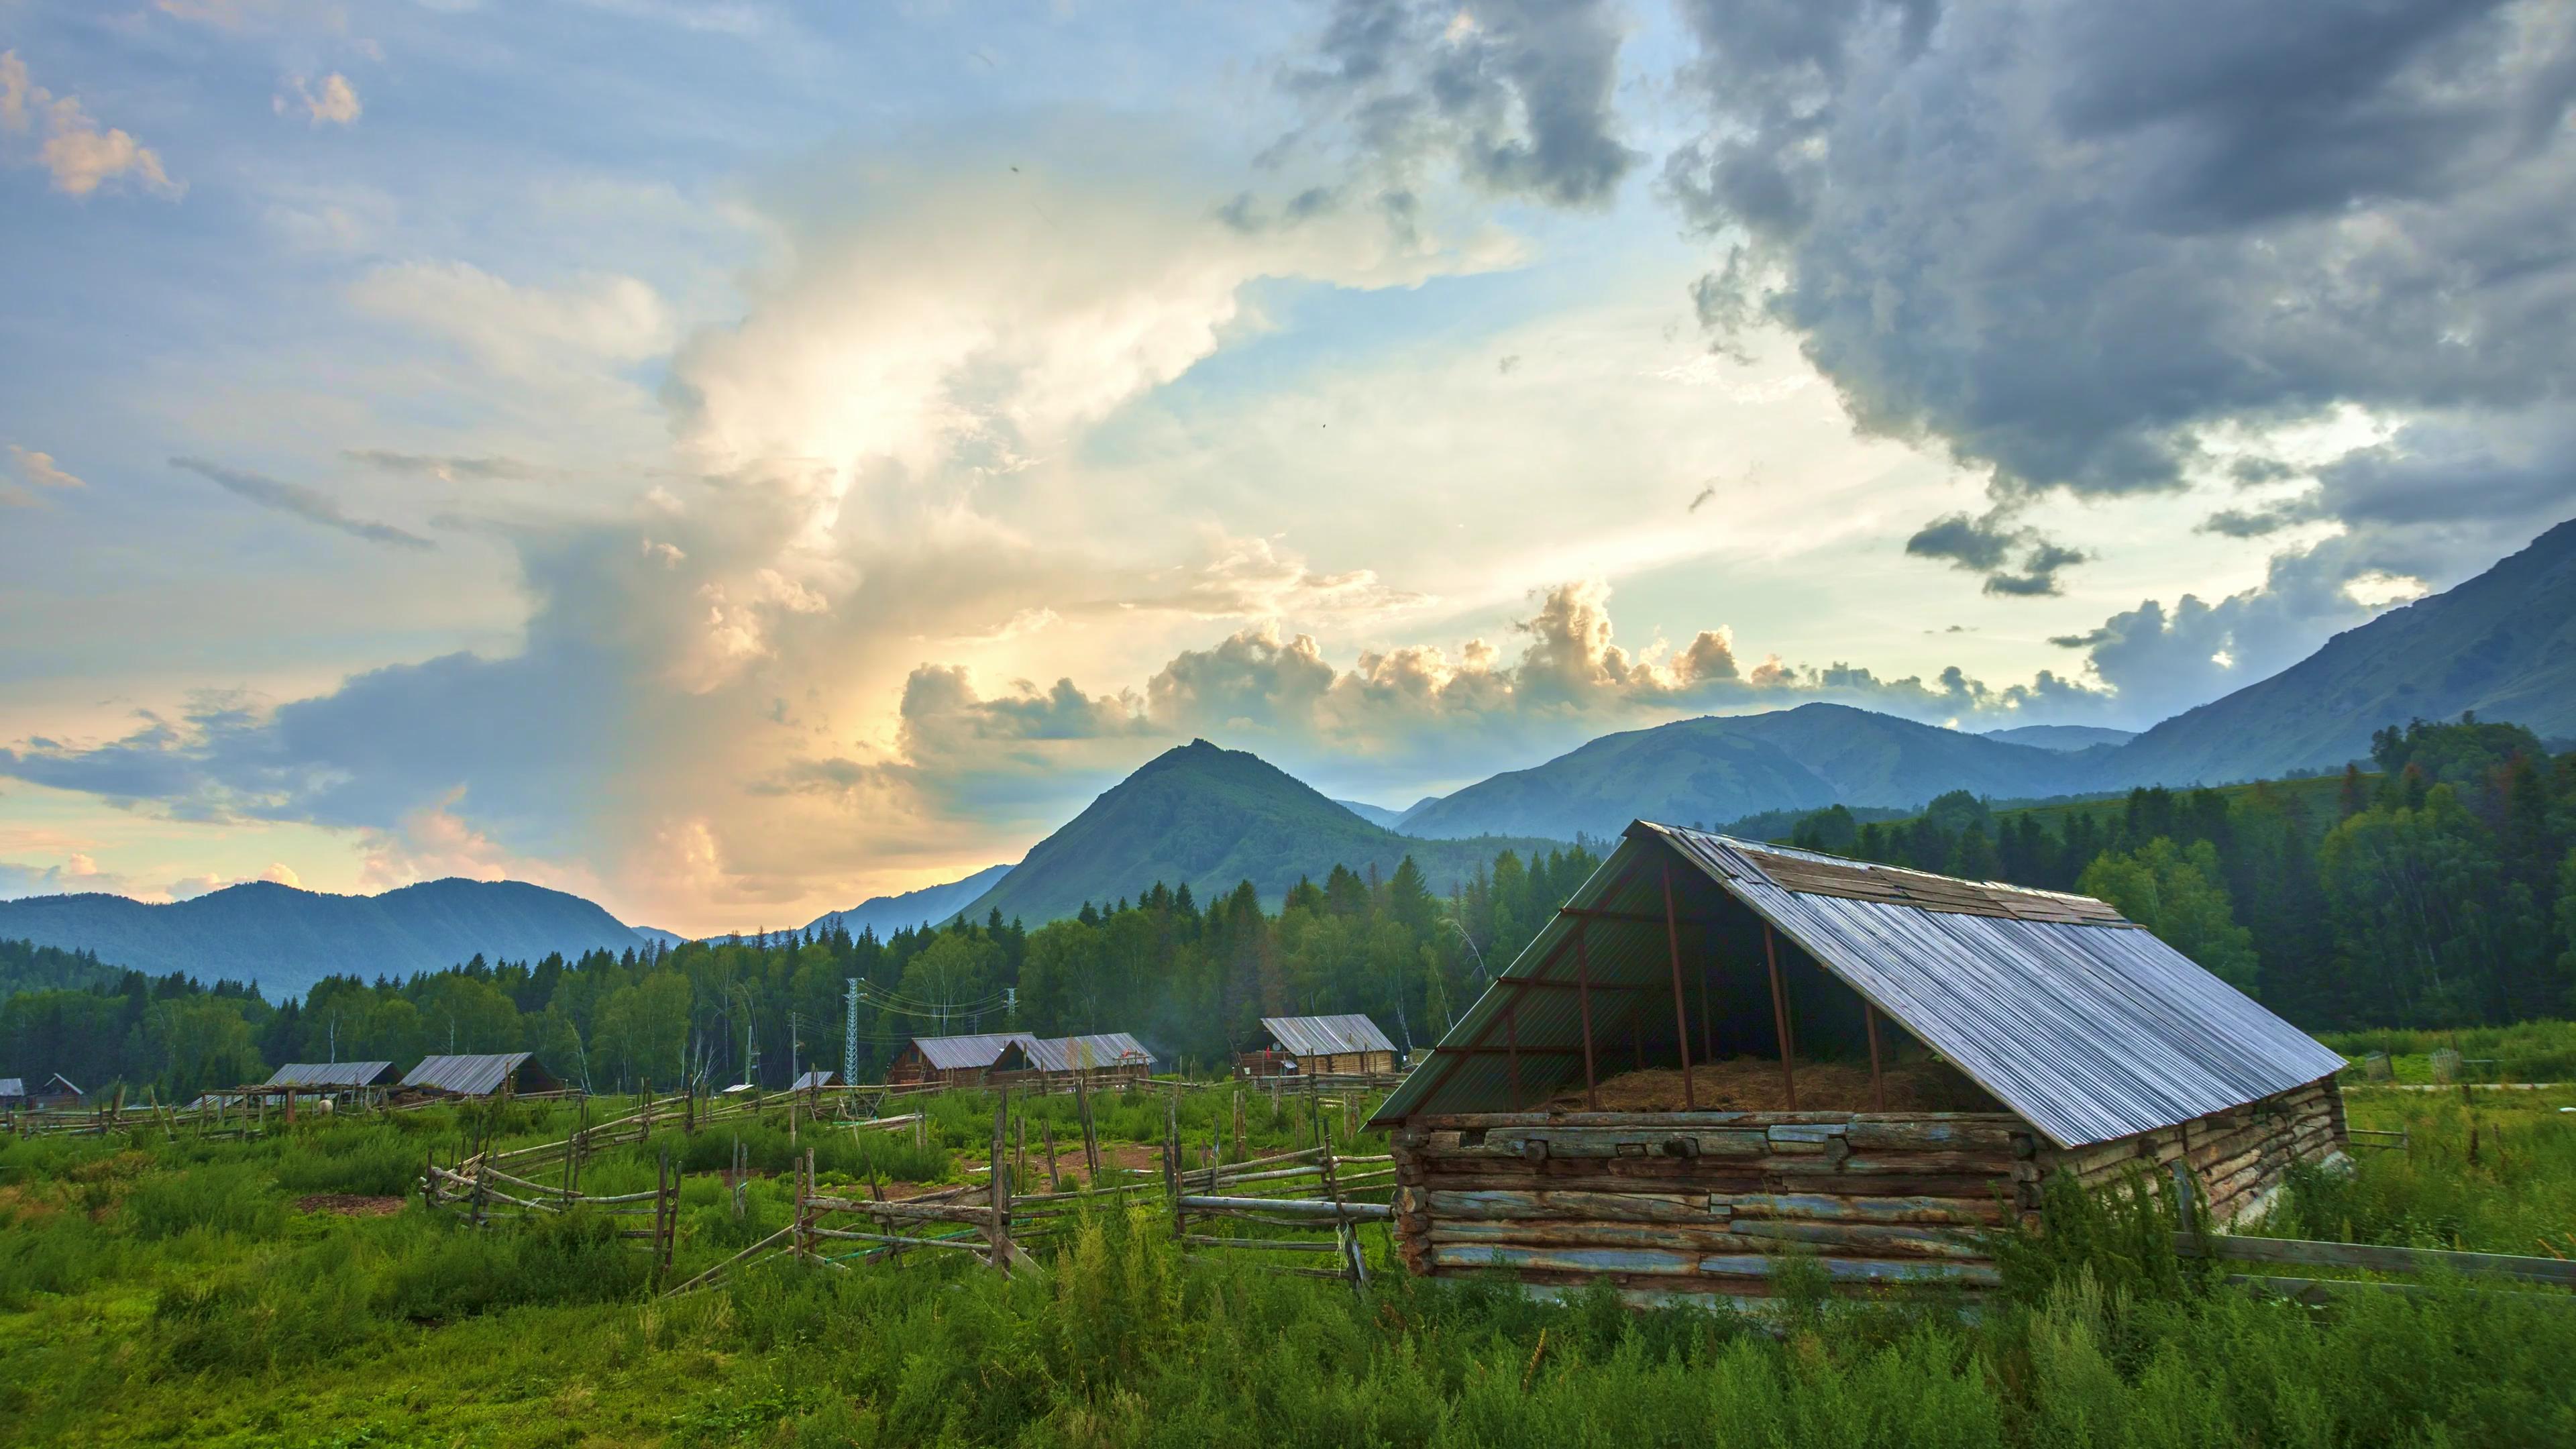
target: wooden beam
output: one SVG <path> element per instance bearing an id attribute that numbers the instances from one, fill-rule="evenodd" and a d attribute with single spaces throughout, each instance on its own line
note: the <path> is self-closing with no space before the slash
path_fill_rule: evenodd
<path id="1" fill-rule="evenodd" d="M 1669 913 L 1662 914 L 1569 907 L 1559 907 L 1557 914 L 1569 917 L 1653 925 L 1665 925 L 1670 918 Z M 1714 918 L 1691 917 L 1678 919 L 1683 923 L 1704 926 L 1713 926 L 1720 923 Z M 1669 866 L 1665 872 L 1669 878 Z"/>
<path id="2" fill-rule="evenodd" d="M 1864 996 L 1863 1001 L 1870 1058 L 1873 1110 L 1882 1113 L 1887 1110 L 1881 1060 L 1881 1052 L 1877 1013 L 1873 1004 Z"/>
<path id="3" fill-rule="evenodd" d="M 1787 1110 L 1797 1111 L 1793 1064 L 1794 1047 L 1787 1005 L 1776 950 L 1776 934 L 1766 920 L 1764 927 L 1764 943 L 1775 1022 L 1775 1039 L 1779 1049 Z"/>
<path id="4" fill-rule="evenodd" d="M 1586 922 L 1578 917 L 1574 935 L 1577 964 L 1577 981 L 1582 1037 L 1582 1049 L 1585 1071 L 1587 1110 L 1599 1111 L 1589 998 L 1588 947 L 1586 940 Z"/>
<path id="5" fill-rule="evenodd" d="M 1682 978 L 1680 949 L 1670 866 L 1668 861 L 1663 867 L 1662 878 L 1677 1044 L 1683 1077 L 1686 1112 L 1697 1110 L 1687 1040 L 1688 1019 Z"/>
<path id="6" fill-rule="evenodd" d="M 1504 1019 L 1509 1075 L 1509 1087 L 1512 1109 L 1517 1110 L 1521 1104 L 1522 1094 L 1516 1026 L 1517 1001 L 1513 1001 L 1504 1008 Z"/>

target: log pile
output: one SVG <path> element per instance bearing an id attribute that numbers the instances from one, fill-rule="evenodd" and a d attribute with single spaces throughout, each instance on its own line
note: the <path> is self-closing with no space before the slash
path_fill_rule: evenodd
<path id="1" fill-rule="evenodd" d="M 1456 1276 L 1506 1267 L 1527 1283 L 1572 1286 L 1605 1277 L 1631 1293 L 1768 1297 L 1783 1254 L 1810 1255 L 1836 1283 L 1991 1285 L 1998 1282 L 1986 1233 L 2018 1222 L 2037 1207 L 2039 1141 L 2031 1127 L 2008 1114 L 1794 1112 L 1490 1114 L 1418 1117 L 1394 1135 L 1399 1187 L 1395 1219 L 1400 1252 L 1413 1273 Z"/>

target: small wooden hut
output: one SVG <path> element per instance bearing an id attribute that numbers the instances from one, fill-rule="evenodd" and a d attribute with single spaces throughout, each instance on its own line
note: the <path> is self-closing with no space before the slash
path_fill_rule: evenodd
<path id="1" fill-rule="evenodd" d="M 59 1072 L 51 1075 L 28 1096 L 28 1102 L 35 1110 L 52 1111 L 78 1110 L 86 1097 L 82 1089 Z"/>
<path id="2" fill-rule="evenodd" d="M 1034 1040 L 1014 1033 L 913 1037 L 888 1066 L 885 1074 L 888 1085 L 962 1087 L 981 1086 L 991 1074 L 1028 1071 L 1031 1065 L 1025 1043 Z"/>
<path id="3" fill-rule="evenodd" d="M 400 1087 L 407 1092 L 422 1092 L 471 1097 L 551 1091 L 559 1089 L 562 1084 L 527 1052 L 510 1053 L 437 1055 L 427 1056 L 404 1076 Z"/>
<path id="4" fill-rule="evenodd" d="M 1269 1041 L 1263 1049 L 1238 1055 L 1238 1075 L 1260 1078 L 1294 1074 L 1315 1075 L 1385 1074 L 1397 1070 L 1398 1053 L 1394 1044 L 1368 1015 L 1354 1013 L 1341 1015 L 1262 1018 L 1260 1024 Z"/>
<path id="5" fill-rule="evenodd" d="M 1988 1232 L 2036 1210 L 2042 1178 L 2062 1168 L 2093 1184 L 2133 1171 L 2187 1178 L 2222 1225 L 2260 1209 L 2292 1164 L 2341 1153 L 2347 1136 L 2334 1074 L 2344 1061 L 2105 905 L 2089 898 L 1939 877 L 1641 822 L 1374 1117 L 1393 1132 L 1399 1251 L 1411 1271 L 1444 1277 L 1507 1269 L 1538 1292 L 1609 1278 L 1633 1301 L 1765 1297 L 1782 1253 L 1811 1254 L 1838 1285 L 1941 1282 L 1975 1290 L 1997 1282 Z"/>

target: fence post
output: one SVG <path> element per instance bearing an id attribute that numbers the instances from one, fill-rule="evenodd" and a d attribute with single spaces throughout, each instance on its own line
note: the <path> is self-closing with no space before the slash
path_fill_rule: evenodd
<path id="1" fill-rule="evenodd" d="M 1175 1244 L 1179 1244 L 1186 1230 L 1186 1214 L 1181 1202 L 1183 1194 L 1180 1157 L 1181 1149 L 1178 1118 L 1178 1088 L 1167 1096 L 1166 1129 L 1163 1152 L 1166 1184 L 1172 1212 Z"/>
<path id="2" fill-rule="evenodd" d="M 1009 1088 L 1004 1084 L 998 1092 L 990 1145 L 990 1200 L 991 1216 L 989 1239 L 992 1266 L 1007 1274 L 1013 1251 L 1009 1232 L 1010 1188 L 1005 1151 Z"/>

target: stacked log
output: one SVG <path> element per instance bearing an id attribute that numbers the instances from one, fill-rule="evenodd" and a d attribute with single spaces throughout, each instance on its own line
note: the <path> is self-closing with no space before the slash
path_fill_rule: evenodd
<path id="1" fill-rule="evenodd" d="M 2283 1182 L 2292 1163 L 2317 1163 L 2348 1146 L 2342 1099 L 2334 1079 L 2327 1078 L 2264 1100 L 2166 1128 L 2076 1149 L 2044 1150 L 2037 1158 L 2044 1171 L 2066 1170 L 2089 1189 L 2116 1185 L 2134 1171 L 2147 1180 L 2166 1180 L 2178 1161 L 2200 1189 L 2213 1223 L 2230 1225 L 2257 1211 Z"/>
<path id="2" fill-rule="evenodd" d="M 1503 1267 L 1532 1285 L 1579 1284 L 1606 1276 L 1625 1290 L 1767 1297 L 1785 1256 L 1810 1257 L 1834 1281 L 1855 1284 L 1944 1283 L 1976 1290 L 1997 1282 L 1988 1235 L 2037 1207 L 2038 1139 L 2029 1125 L 2007 1114 L 1796 1112 L 1604 1113 L 1419 1116 L 1393 1136 L 1399 1183 L 1395 1220 L 1401 1257 L 1414 1273 L 1455 1277 Z"/>

